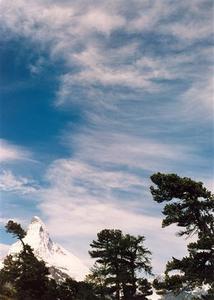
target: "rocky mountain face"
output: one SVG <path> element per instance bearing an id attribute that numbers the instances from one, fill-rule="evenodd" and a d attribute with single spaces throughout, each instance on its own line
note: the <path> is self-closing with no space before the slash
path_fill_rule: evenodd
<path id="1" fill-rule="evenodd" d="M 79 281 L 84 279 L 85 275 L 89 273 L 88 268 L 82 263 L 80 259 L 68 251 L 58 244 L 52 241 L 45 225 L 40 218 L 35 216 L 32 220 L 28 228 L 26 236 L 23 241 L 32 247 L 34 251 L 35 256 L 39 259 L 44 260 L 46 264 L 49 268 L 51 274 L 57 279 L 64 277 L 69 276 Z M 20 241 L 18 241 L 11 246 L 8 254 L 16 254 L 22 250 L 22 245 Z"/>

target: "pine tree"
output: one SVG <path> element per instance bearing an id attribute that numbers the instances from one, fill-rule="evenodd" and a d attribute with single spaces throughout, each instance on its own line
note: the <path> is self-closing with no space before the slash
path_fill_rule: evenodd
<path id="1" fill-rule="evenodd" d="M 97 240 L 92 242 L 90 246 L 94 249 L 88 252 L 92 258 L 96 258 L 96 274 L 94 271 L 93 275 L 95 278 L 97 274 L 104 279 L 103 286 L 105 286 L 105 291 L 116 300 L 125 299 L 135 299 L 135 298 L 139 292 L 137 284 L 138 281 L 137 272 L 144 271 L 150 274 L 151 272 L 150 258 L 149 257 L 151 253 L 143 244 L 145 238 L 142 236 L 135 237 L 130 235 L 123 235 L 120 230 L 113 230 L 105 229 L 97 234 Z"/>
<path id="2" fill-rule="evenodd" d="M 137 236 L 137 237 L 127 234 L 123 236 L 121 243 L 123 259 L 121 260 L 122 266 L 124 270 L 124 283 L 123 291 L 124 299 L 130 299 L 137 295 L 137 290 L 139 281 L 136 275 L 136 271 L 141 272 L 139 271 L 144 271 L 149 274 L 151 274 L 151 269 L 149 256 L 152 253 L 147 249 L 145 248 L 143 244 L 146 238 L 142 236 Z"/>
<path id="3" fill-rule="evenodd" d="M 194 233 L 197 237 L 197 241 L 190 243 L 187 247 L 189 255 L 179 260 L 173 257 L 171 261 L 167 263 L 165 281 L 161 283 L 154 281 L 154 286 L 163 292 L 172 291 L 179 292 L 183 290 L 184 286 L 187 288 L 193 288 L 196 286 L 200 286 L 203 284 L 209 284 L 212 286 L 214 275 L 214 219 L 213 215 L 214 211 L 214 196 L 204 187 L 202 182 L 196 182 L 187 177 L 182 178 L 175 174 L 164 174 L 158 173 L 151 176 L 151 180 L 158 188 L 151 186 L 151 192 L 155 201 L 159 203 L 166 201 L 171 203 L 165 205 L 163 212 L 165 217 L 162 223 L 162 228 L 174 224 L 182 228 L 178 233 L 179 236 L 191 237 Z M 169 275 L 172 270 L 180 270 L 180 275 Z M 212 293 L 212 287 L 210 289 L 210 293 Z"/>

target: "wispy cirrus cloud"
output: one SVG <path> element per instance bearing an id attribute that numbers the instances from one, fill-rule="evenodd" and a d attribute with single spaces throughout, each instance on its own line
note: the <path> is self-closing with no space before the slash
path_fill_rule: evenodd
<path id="1" fill-rule="evenodd" d="M 54 162 L 51 166 L 48 171 L 48 175 L 47 176 L 49 180 L 55 179 L 60 179 L 60 174 L 61 170 L 65 181 L 71 182 L 76 181 L 76 183 L 80 182 L 80 186 L 85 185 L 90 187 L 96 190 L 96 186 L 100 187 L 103 186 L 103 189 L 120 188 L 128 189 L 131 186 L 141 185 L 142 183 L 137 176 L 132 175 L 128 174 L 124 174 L 124 172 L 120 171 L 115 171 L 113 172 L 109 170 L 104 170 L 101 168 L 95 167 L 81 161 L 70 160 L 62 159 L 63 160 L 58 160 Z M 61 180 L 59 183 L 58 180 L 54 184 L 61 184 Z"/>
<path id="2" fill-rule="evenodd" d="M 4 139 L 0 139 L 0 161 L 2 162 L 6 162 L 20 160 L 27 160 L 31 159 L 31 153 L 27 150 L 22 147 L 11 143 Z"/>
<path id="3" fill-rule="evenodd" d="M 112 164 L 125 166 L 131 168 L 137 168 L 154 172 L 157 170 L 171 171 L 176 168 L 179 163 L 185 165 L 189 162 L 190 164 L 197 159 L 197 154 L 194 154 L 194 150 L 189 146 L 172 143 L 163 143 L 163 142 L 143 137 L 142 135 L 138 136 L 123 133 L 122 130 L 120 133 L 107 131 L 105 132 L 97 130 L 97 132 L 85 130 L 87 131 L 78 134 L 76 137 L 71 137 L 70 143 L 75 143 L 76 147 L 76 157 L 86 161 L 91 161 L 95 163 L 112 165 Z"/>
<path id="4" fill-rule="evenodd" d="M 2 170 L 0 173 L 0 191 L 5 192 L 19 193 L 23 194 L 27 194 L 35 192 L 39 189 L 34 181 L 35 180 L 30 180 L 29 178 L 21 176 L 16 176 L 9 170 Z"/>
<path id="5" fill-rule="evenodd" d="M 182 100 L 185 104 L 183 107 L 184 111 L 186 111 L 185 115 L 189 115 L 189 117 L 193 116 L 197 116 L 199 118 L 205 118 L 205 122 L 207 119 L 211 121 L 214 127 L 213 115 L 214 117 L 214 80 L 212 74 L 209 74 L 208 78 L 205 78 L 194 82 L 190 89 L 189 89 L 183 94 L 182 99 Z"/>

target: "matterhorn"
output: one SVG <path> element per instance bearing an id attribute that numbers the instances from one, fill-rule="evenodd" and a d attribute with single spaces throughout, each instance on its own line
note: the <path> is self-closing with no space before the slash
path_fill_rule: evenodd
<path id="1" fill-rule="evenodd" d="M 89 269 L 82 263 L 80 259 L 65 249 L 61 246 L 53 242 L 49 235 L 46 227 L 39 217 L 35 216 L 28 227 L 26 236 L 23 240 L 24 243 L 30 245 L 34 251 L 34 255 L 39 259 L 43 260 L 48 268 L 51 274 L 56 280 L 65 278 L 69 276 L 74 279 L 79 281 L 84 279 L 85 275 L 89 273 Z M 22 250 L 22 245 L 19 240 L 10 247 L 8 254 L 14 255 Z"/>

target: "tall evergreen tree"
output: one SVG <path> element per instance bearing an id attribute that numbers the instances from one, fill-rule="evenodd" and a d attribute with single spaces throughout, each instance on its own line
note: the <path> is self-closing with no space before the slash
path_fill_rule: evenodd
<path id="1" fill-rule="evenodd" d="M 108 294 L 112 296 L 117 300 L 124 299 L 135 299 L 137 294 L 144 294 L 137 289 L 138 279 L 137 273 L 144 271 L 150 274 L 151 272 L 150 258 L 149 257 L 151 253 L 143 244 L 145 238 L 142 236 L 135 237 L 130 235 L 125 235 L 119 230 L 113 230 L 105 229 L 97 234 L 97 240 L 92 242 L 90 246 L 94 249 L 89 252 L 92 258 L 96 258 L 96 270 L 100 270 L 99 276 L 103 276 L 105 280 L 104 284 Z M 92 275 L 96 276 L 96 272 Z"/>
<path id="2" fill-rule="evenodd" d="M 165 282 L 159 283 L 155 281 L 155 287 L 163 291 L 174 291 L 178 292 L 182 290 L 184 286 L 192 288 L 206 284 L 210 284 L 210 294 L 213 288 L 214 268 L 214 195 L 204 187 L 202 182 L 196 182 L 189 178 L 182 178 L 175 174 L 164 174 L 158 173 L 151 176 L 151 180 L 156 186 L 150 187 L 153 198 L 156 202 L 161 203 L 165 201 L 170 203 L 166 204 L 163 210 L 164 218 L 161 226 L 164 227 L 175 224 L 183 229 L 178 232 L 179 236 L 191 237 L 194 233 L 197 237 L 197 242 L 192 242 L 187 246 L 189 255 L 180 260 L 173 257 L 171 261 L 167 263 L 166 270 L 166 275 Z M 180 274 L 169 276 L 170 272 L 174 270 L 180 270 Z"/>

